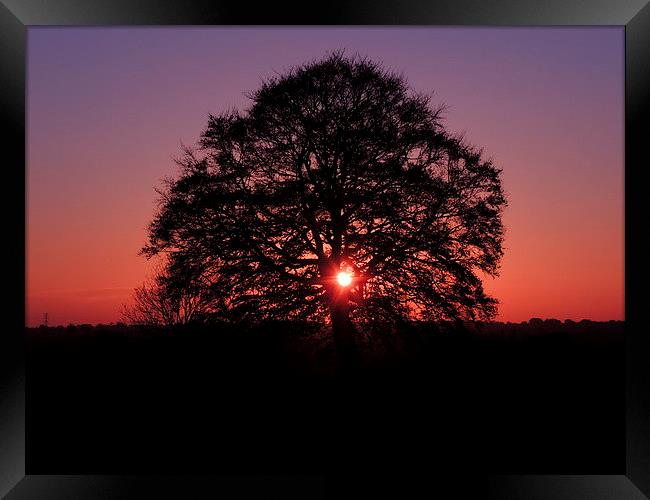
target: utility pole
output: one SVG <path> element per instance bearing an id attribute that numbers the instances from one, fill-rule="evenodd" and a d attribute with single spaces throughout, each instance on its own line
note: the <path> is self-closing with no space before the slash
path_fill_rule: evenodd
<path id="1" fill-rule="evenodd" d="M 46 311 L 44 314 L 44 324 L 47 328 L 48 324 L 48 314 Z"/>

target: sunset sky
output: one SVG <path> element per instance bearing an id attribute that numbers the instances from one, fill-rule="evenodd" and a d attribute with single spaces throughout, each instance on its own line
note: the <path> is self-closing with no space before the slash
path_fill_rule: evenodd
<path id="1" fill-rule="evenodd" d="M 27 113 L 27 325 L 39 325 L 48 311 L 50 324 L 117 322 L 121 308 L 152 267 L 138 252 L 146 240 L 146 227 L 154 212 L 160 179 L 177 173 L 172 157 L 180 153 L 181 143 L 193 145 L 206 124 L 208 114 L 247 106 L 246 93 L 256 89 L 264 78 L 337 49 L 366 56 L 404 74 L 415 91 L 434 92 L 433 103 L 447 103 L 446 127 L 462 132 L 503 170 L 503 184 L 510 203 L 503 216 L 506 229 L 505 252 L 499 277 L 486 279 L 485 286 L 500 302 L 498 320 L 518 322 L 532 317 L 605 320 L 624 318 L 624 212 L 624 31 L 622 27 L 588 28 L 179 28 L 87 28 L 29 27 L 28 34 Z"/>

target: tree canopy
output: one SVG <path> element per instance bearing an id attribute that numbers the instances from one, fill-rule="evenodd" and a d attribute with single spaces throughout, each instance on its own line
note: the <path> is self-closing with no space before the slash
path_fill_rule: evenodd
<path id="1" fill-rule="evenodd" d="M 489 319 L 496 313 L 496 300 L 485 293 L 480 275 L 496 275 L 502 254 L 503 228 L 501 217 L 506 202 L 501 185 L 501 170 L 459 136 L 444 130 L 441 108 L 432 105 L 430 96 L 411 91 L 405 78 L 370 60 L 336 53 L 264 81 L 249 97 L 252 104 L 243 111 L 233 110 L 210 116 L 196 148 L 186 148 L 179 160 L 180 176 L 167 180 L 143 251 L 147 256 L 166 254 L 168 287 L 200 287 L 211 294 L 216 314 L 233 319 L 307 319 L 336 321 L 338 312 L 354 321 L 394 321 L 402 319 Z M 346 288 L 336 283 L 336 275 L 343 270 L 353 278 Z"/>

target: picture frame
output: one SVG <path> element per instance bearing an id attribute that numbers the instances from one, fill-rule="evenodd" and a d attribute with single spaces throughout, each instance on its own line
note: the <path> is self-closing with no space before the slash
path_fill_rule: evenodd
<path id="1" fill-rule="evenodd" d="M 331 2 L 319 9 L 295 9 L 270 3 L 256 5 L 198 0 L 175 2 L 170 0 L 130 2 L 102 0 L 2 0 L 0 7 L 0 96 L 7 151 L 5 174 L 10 176 L 3 202 L 9 218 L 10 284 L 0 370 L 0 495 L 9 498 L 113 498 L 151 496 L 198 497 L 202 494 L 234 494 L 298 496 L 309 499 L 336 492 L 340 483 L 324 477 L 197 478 L 93 476 L 30 476 L 26 454 L 25 400 L 29 397 L 25 381 L 24 319 L 25 260 L 25 220 L 15 206 L 25 208 L 25 128 L 26 36 L 29 26 L 242 25 L 433 25 L 456 26 L 625 26 L 625 298 L 626 392 L 626 472 L 593 471 L 594 475 L 507 475 L 465 480 L 462 475 L 444 480 L 425 478 L 417 484 L 430 487 L 433 493 L 440 488 L 467 490 L 470 483 L 489 498 L 566 498 L 641 499 L 650 496 L 650 380 L 647 357 L 650 347 L 642 316 L 644 309 L 642 290 L 647 287 L 648 267 L 644 260 L 643 229 L 649 218 L 643 201 L 644 158 L 650 97 L 650 6 L 645 0 L 607 1 L 552 0 L 544 2 L 506 0 L 483 2 L 479 0 L 441 1 L 387 1 L 377 4 L 368 0 L 351 3 Z"/>

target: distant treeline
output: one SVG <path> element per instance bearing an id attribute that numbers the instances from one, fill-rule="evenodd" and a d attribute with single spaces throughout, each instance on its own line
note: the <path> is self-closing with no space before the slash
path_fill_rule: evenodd
<path id="1" fill-rule="evenodd" d="M 595 321 L 584 319 L 579 321 L 551 319 L 532 318 L 518 323 L 507 322 L 411 322 L 398 324 L 375 324 L 360 327 L 361 336 L 370 335 L 374 333 L 396 333 L 408 331 L 423 333 L 473 333 L 481 335 L 505 335 L 563 333 L 608 333 L 623 332 L 624 320 Z M 217 331 L 228 332 L 248 332 L 273 331 L 288 335 L 295 334 L 299 336 L 322 335 L 327 329 L 320 324 L 294 321 L 273 321 L 264 323 L 252 324 L 228 323 L 224 322 L 207 324 L 201 323 L 171 326 L 129 325 L 121 322 L 105 324 L 70 324 L 66 326 L 50 326 L 26 327 L 29 334 L 41 333 L 54 334 L 66 333 L 71 334 L 123 334 L 204 333 Z"/>

